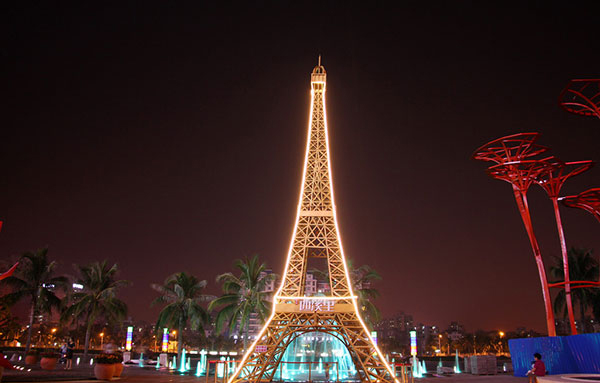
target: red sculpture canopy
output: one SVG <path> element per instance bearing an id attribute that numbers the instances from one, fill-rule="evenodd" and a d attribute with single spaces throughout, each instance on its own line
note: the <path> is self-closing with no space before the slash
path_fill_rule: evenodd
<path id="1" fill-rule="evenodd" d="M 536 156 L 547 151 L 547 147 L 535 144 L 541 133 L 521 133 L 507 136 L 491 141 L 477 149 L 471 157 L 476 160 L 490 161 L 500 164 L 513 161 L 519 161 L 527 158 Z"/>
<path id="2" fill-rule="evenodd" d="M 559 99 L 560 106 L 567 111 L 578 115 L 589 116 L 594 116 L 600 118 L 600 79 L 572 79 L 561 93 Z"/>
<path id="3" fill-rule="evenodd" d="M 567 207 L 580 208 L 589 212 L 600 222 L 600 188 L 593 188 L 574 196 L 570 196 L 561 198 L 561 202 Z"/>

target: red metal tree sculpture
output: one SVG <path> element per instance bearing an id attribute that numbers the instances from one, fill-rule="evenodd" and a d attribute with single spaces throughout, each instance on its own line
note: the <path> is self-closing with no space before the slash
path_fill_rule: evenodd
<path id="1" fill-rule="evenodd" d="M 570 81 L 563 91 L 560 93 L 559 102 L 560 106 L 570 113 L 586 116 L 595 116 L 600 118 L 600 79 L 575 79 Z"/>
<path id="2" fill-rule="evenodd" d="M 16 269 L 18 265 L 18 262 L 14 264 L 9 270 L 2 274 L 0 274 L 0 280 L 7 278 L 13 274 Z M 1 220 L 0 223 L 0 230 L 1 232 L 3 222 Z"/>
<path id="3" fill-rule="evenodd" d="M 560 199 L 563 204 L 568 207 L 579 208 L 583 209 L 593 214 L 596 219 L 600 222 L 600 188 L 594 188 L 583 192 L 575 196 L 564 197 Z"/>
<path id="4" fill-rule="evenodd" d="M 574 316 L 572 303 L 570 279 L 567 248 L 558 203 L 560 190 L 567 179 L 576 175 L 580 174 L 593 166 L 593 162 L 589 161 L 569 162 L 565 163 L 554 157 L 548 159 L 540 160 L 540 163 L 546 164 L 546 168 L 540 173 L 536 181 L 547 193 L 552 202 L 554 210 L 558 234 L 560 243 L 563 262 L 564 276 L 564 285 L 566 300 L 567 311 L 572 335 L 576 335 L 577 331 Z M 550 284 L 549 287 L 557 287 L 557 284 Z"/>
<path id="5" fill-rule="evenodd" d="M 474 159 L 498 163 L 487 170 L 488 174 L 494 178 L 500 179 L 511 183 L 516 202 L 529 238 L 540 279 L 546 314 L 547 327 L 549 336 L 556 336 L 554 316 L 546 273 L 538 242 L 535 236 L 528 206 L 526 194 L 530 186 L 539 177 L 542 172 L 547 170 L 547 163 L 541 164 L 536 160 L 526 160 L 529 158 L 545 152 L 547 148 L 534 144 L 539 137 L 539 133 L 522 133 L 503 137 L 488 143 L 479 148 L 473 155 Z"/>

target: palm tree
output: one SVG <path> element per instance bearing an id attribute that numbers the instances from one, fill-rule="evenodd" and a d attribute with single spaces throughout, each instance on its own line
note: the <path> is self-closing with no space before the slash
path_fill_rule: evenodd
<path id="1" fill-rule="evenodd" d="M 598 280 L 599 274 L 599 268 L 598 261 L 593 257 L 592 250 L 576 248 L 572 247 L 568 252 L 569 276 L 571 281 L 594 281 Z M 578 302 L 579 306 L 581 323 L 582 323 L 582 332 L 585 332 L 585 314 L 589 306 L 593 304 L 593 299 L 596 292 L 594 288 L 576 288 L 571 291 L 574 302 Z M 555 262 L 550 271 L 553 278 L 558 278 L 557 282 L 564 281 L 562 257 L 555 257 Z M 554 308 L 555 312 L 564 314 L 566 308 L 565 297 L 565 291 L 561 288 L 554 301 Z"/>
<path id="2" fill-rule="evenodd" d="M 374 323 L 378 322 L 381 317 L 381 313 L 374 303 L 374 300 L 381 294 L 370 285 L 373 281 L 382 279 L 378 272 L 368 265 L 363 265 L 355 269 L 352 261 L 348 259 L 347 264 L 348 270 L 351 280 L 353 293 L 357 294 L 358 299 L 357 304 L 360 310 L 362 318 L 371 329 Z M 318 269 L 314 269 L 309 271 L 319 279 L 324 280 L 329 280 L 329 273 Z"/>
<path id="3" fill-rule="evenodd" d="M 159 314 L 156 326 L 157 331 L 163 327 L 174 328 L 178 330 L 178 359 L 181 360 L 181 355 L 184 341 L 183 334 L 184 329 L 190 324 L 192 330 L 198 331 L 202 331 L 204 325 L 209 321 L 209 317 L 208 313 L 201 303 L 209 300 L 214 297 L 202 293 L 207 284 L 206 280 L 200 280 L 194 276 L 183 272 L 172 274 L 167 278 L 163 285 L 155 284 L 151 285 L 154 290 L 158 291 L 161 295 L 152 302 L 152 305 L 159 304 L 166 304 Z"/>
<path id="4" fill-rule="evenodd" d="M 236 260 L 234 265 L 239 271 L 238 277 L 230 272 L 218 275 L 216 281 L 223 284 L 222 288 L 224 294 L 210 303 L 209 310 L 220 308 L 215 318 L 216 332 L 221 332 L 226 322 L 230 333 L 234 331 L 237 325 L 239 331 L 243 332 L 243 348 L 246 349 L 249 330 L 250 316 L 255 313 L 263 324 L 271 310 L 271 303 L 269 299 L 270 292 L 265 291 L 265 286 L 275 278 L 275 274 L 266 272 L 266 264 L 260 263 L 258 254 L 250 258 L 246 257 L 242 260 Z"/>
<path id="5" fill-rule="evenodd" d="M 370 286 L 373 280 L 382 280 L 380 274 L 368 265 L 363 265 L 357 268 L 353 268 L 352 262 L 350 260 L 348 264 L 353 287 L 353 291 L 357 294 L 358 300 L 357 304 L 361 311 L 361 315 L 370 328 L 372 328 L 374 323 L 378 322 L 380 320 L 381 316 L 380 310 L 376 307 L 373 301 L 380 295 L 378 291 Z"/>
<path id="6" fill-rule="evenodd" d="M 108 321 L 112 322 L 122 320 L 127 314 L 127 305 L 116 297 L 119 289 L 130 284 L 130 282 L 125 280 L 116 280 L 116 276 L 118 272 L 118 267 L 115 263 L 111 268 L 106 261 L 101 262 L 94 262 L 85 266 L 75 266 L 79 274 L 76 282 L 84 287 L 81 290 L 73 292 L 70 298 L 72 304 L 63 311 L 60 319 L 64 322 L 68 322 L 78 320 L 83 315 L 86 326 L 84 353 L 84 360 L 87 359 L 90 341 L 92 327 L 99 318 L 103 318 Z"/>
<path id="7" fill-rule="evenodd" d="M 44 248 L 33 252 L 26 252 L 22 255 L 17 269 L 15 275 L 5 278 L 1 284 L 11 287 L 12 292 L 3 297 L 7 302 L 14 303 L 23 299 L 29 299 L 31 304 L 29 318 L 29 325 L 27 333 L 26 348 L 26 352 L 30 350 L 33 324 L 35 316 L 45 313 L 51 314 L 52 310 L 60 308 L 61 301 L 56 295 L 54 291 L 57 289 L 64 289 L 67 279 L 61 276 L 54 276 L 55 269 L 57 265 L 55 261 L 49 262 L 47 255 L 48 249 Z"/>

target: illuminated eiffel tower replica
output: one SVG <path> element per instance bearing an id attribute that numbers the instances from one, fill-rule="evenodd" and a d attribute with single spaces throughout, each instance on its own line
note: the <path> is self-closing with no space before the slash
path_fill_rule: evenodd
<path id="1" fill-rule="evenodd" d="M 230 378 L 229 383 L 245 381 L 252 382 L 268 382 L 272 381 L 287 347 L 297 338 L 303 334 L 316 332 L 329 334 L 340 340 L 347 349 L 360 379 L 365 382 L 397 382 L 392 371 L 370 335 L 360 316 L 343 252 L 337 224 L 331 177 L 325 101 L 326 73 L 320 61 L 311 74 L 311 102 L 307 144 L 302 182 L 296 221 L 281 285 L 274 297 L 272 314 Z M 327 260 L 330 289 L 329 296 L 306 296 L 305 287 L 308 257 L 323 258 Z"/>

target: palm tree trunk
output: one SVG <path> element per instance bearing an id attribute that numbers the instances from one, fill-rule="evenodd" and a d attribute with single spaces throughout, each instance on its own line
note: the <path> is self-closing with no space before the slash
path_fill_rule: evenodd
<path id="1" fill-rule="evenodd" d="M 586 309 L 584 300 L 584 296 L 583 292 L 580 292 L 579 303 L 580 312 L 581 324 L 581 333 L 585 333 L 585 313 Z"/>
<path id="2" fill-rule="evenodd" d="M 178 350 L 177 352 L 178 354 L 177 360 L 181 363 L 180 364 L 182 363 L 181 356 L 182 358 L 183 342 L 183 325 L 181 322 L 178 329 L 178 339 L 177 337 L 178 343 L 177 341 L 178 347 L 177 346 Z M 177 368 L 176 365 L 175 368 Z M 184 364 L 185 366 L 185 361 Z"/>
<path id="3" fill-rule="evenodd" d="M 89 345 L 90 341 L 91 330 L 92 324 L 90 323 L 88 323 L 88 325 L 86 329 L 85 341 L 84 348 L 84 354 L 83 358 L 86 362 L 87 361 Z"/>
<path id="4" fill-rule="evenodd" d="M 245 324 L 244 334 L 243 345 L 244 353 L 247 349 L 247 343 L 249 331 L 249 319 L 248 319 Z"/>
<path id="5" fill-rule="evenodd" d="M 29 352 L 31 345 L 31 340 L 33 323 L 35 315 L 35 311 L 36 301 L 35 298 L 32 302 L 31 308 L 30 312 L 29 325 L 27 336 L 26 346 L 25 353 Z"/>
<path id="6" fill-rule="evenodd" d="M 84 346 L 84 353 L 83 360 L 87 362 L 88 352 L 90 341 L 91 331 L 93 324 L 95 318 L 92 315 L 92 310 L 91 308 L 88 312 L 86 320 L 87 324 L 86 329 L 85 341 Z"/>

